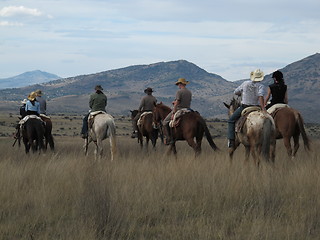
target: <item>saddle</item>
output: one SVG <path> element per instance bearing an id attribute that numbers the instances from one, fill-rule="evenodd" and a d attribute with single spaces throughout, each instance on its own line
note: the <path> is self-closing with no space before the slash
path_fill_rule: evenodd
<path id="1" fill-rule="evenodd" d="M 143 122 L 142 119 L 143 117 L 149 114 L 152 114 L 152 111 L 145 111 L 147 112 L 143 112 L 140 116 L 137 122 L 137 125 L 140 126 L 141 126 Z"/>
<path id="2" fill-rule="evenodd" d="M 19 124 L 22 125 L 28 121 L 28 119 L 37 119 L 41 121 L 42 123 L 42 119 L 36 115 L 28 115 L 26 116 L 19 121 Z"/>
<path id="3" fill-rule="evenodd" d="M 169 122 L 169 126 L 172 128 L 179 126 L 181 119 L 182 116 L 188 113 L 193 112 L 193 110 L 188 108 L 184 108 L 177 110 L 177 112 L 173 115 L 173 119 Z"/>
<path id="4" fill-rule="evenodd" d="M 40 118 L 49 119 L 50 119 L 50 117 L 44 114 L 40 114 Z"/>
<path id="5" fill-rule="evenodd" d="M 248 115 L 252 112 L 256 111 L 260 111 L 262 109 L 258 106 L 249 106 L 251 107 L 247 107 L 241 112 L 241 116 L 236 122 L 235 128 L 235 132 L 241 132 L 241 131 L 246 120 Z"/>
<path id="6" fill-rule="evenodd" d="M 289 105 L 280 103 L 279 104 L 275 104 L 273 105 L 268 109 L 267 110 L 268 114 L 269 113 L 273 118 L 279 110 L 285 107 L 289 107 Z"/>
<path id="7" fill-rule="evenodd" d="M 93 111 L 95 112 L 90 112 L 88 118 L 88 125 L 89 129 L 91 129 L 94 122 L 94 117 L 99 114 L 106 114 L 106 112 L 102 111 Z"/>

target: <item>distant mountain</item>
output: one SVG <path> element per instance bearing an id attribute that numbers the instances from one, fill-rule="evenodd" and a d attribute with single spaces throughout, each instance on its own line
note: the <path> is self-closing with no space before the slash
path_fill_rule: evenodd
<path id="1" fill-rule="evenodd" d="M 228 102 L 233 96 L 233 91 L 243 80 L 235 82 L 228 81 L 218 75 L 207 72 L 194 64 L 184 60 L 177 60 L 179 61 L 162 62 L 146 65 L 138 65 L 92 74 L 84 75 L 68 78 L 60 79 L 44 83 L 21 88 L 0 90 L 0 106 L 3 111 L 17 111 L 19 101 L 24 98 L 32 91 L 39 88 L 43 90 L 48 100 L 48 113 L 86 113 L 89 109 L 88 103 L 89 95 L 95 91 L 93 89 L 96 84 L 102 85 L 108 97 L 108 102 L 107 111 L 114 115 L 127 115 L 129 111 L 138 107 L 141 97 L 144 96 L 143 90 L 147 87 L 151 87 L 155 90 L 154 95 L 158 100 L 170 105 L 178 88 L 174 84 L 179 77 L 184 77 L 191 82 L 187 87 L 192 91 L 193 95 L 192 108 L 198 111 L 205 117 L 218 118 L 227 118 L 226 109 L 222 102 Z M 290 64 L 280 70 L 284 73 L 285 81 L 288 85 L 289 105 L 295 108 L 301 112 L 306 122 L 311 122 L 320 123 L 320 113 L 317 101 L 320 94 L 320 54 L 317 53 L 301 60 Z M 273 81 L 270 74 L 266 75 L 263 83 L 267 86 Z"/>
<path id="2" fill-rule="evenodd" d="M 23 87 L 31 85 L 43 83 L 54 80 L 59 79 L 60 79 L 60 77 L 56 75 L 38 70 L 34 70 L 36 71 L 31 71 L 23 73 L 19 75 L 12 77 L 0 79 L 0 89 L 11 88 L 16 88 Z"/>

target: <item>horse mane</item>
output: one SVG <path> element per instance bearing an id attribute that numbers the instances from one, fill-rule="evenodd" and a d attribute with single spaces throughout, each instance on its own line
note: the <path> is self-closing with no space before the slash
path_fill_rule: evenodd
<path id="1" fill-rule="evenodd" d="M 164 110 L 170 110 L 171 112 L 171 108 L 161 102 L 158 104 L 156 104 L 156 107 L 161 109 Z"/>
<path id="2" fill-rule="evenodd" d="M 239 100 L 240 99 L 237 99 L 233 98 L 230 103 L 230 106 L 233 106 L 234 109 L 236 109 L 241 106 L 239 105 L 241 104 Z"/>

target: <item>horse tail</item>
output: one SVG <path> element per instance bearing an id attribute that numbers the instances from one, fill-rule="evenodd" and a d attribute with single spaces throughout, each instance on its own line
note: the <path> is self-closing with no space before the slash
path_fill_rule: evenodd
<path id="1" fill-rule="evenodd" d="M 41 151 L 43 149 L 45 150 L 43 138 L 44 138 L 44 130 L 45 132 L 42 120 L 35 120 L 35 130 L 37 146 L 37 150 Z"/>
<path id="2" fill-rule="evenodd" d="M 214 142 L 211 135 L 206 123 L 204 119 L 200 116 L 199 118 L 200 122 L 204 129 L 205 135 L 208 142 L 212 149 L 216 151 L 216 150 L 220 150 L 219 149 Z"/>
<path id="3" fill-rule="evenodd" d="M 296 119 L 298 123 L 299 129 L 303 139 L 304 144 L 304 148 L 309 151 L 310 149 L 310 141 L 306 133 L 304 126 L 304 122 L 302 117 L 300 113 L 298 112 L 296 112 Z"/>
<path id="4" fill-rule="evenodd" d="M 107 120 L 108 127 L 107 130 L 107 135 L 108 135 L 110 140 L 111 154 L 111 159 L 112 161 L 114 157 L 117 153 L 116 135 L 116 128 L 114 120 L 111 118 Z"/>
<path id="5" fill-rule="evenodd" d="M 274 125 L 272 120 L 268 118 L 265 118 L 263 123 L 262 138 L 262 144 L 261 153 L 264 159 L 268 160 L 270 155 L 270 149 L 272 133 L 272 129 L 274 132 Z"/>

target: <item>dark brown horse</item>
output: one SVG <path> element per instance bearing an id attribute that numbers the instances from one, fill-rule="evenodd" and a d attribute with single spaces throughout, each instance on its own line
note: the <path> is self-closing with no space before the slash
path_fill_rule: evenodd
<path id="1" fill-rule="evenodd" d="M 178 126 L 173 128 L 172 135 L 174 141 L 170 145 L 170 150 L 176 155 L 177 152 L 175 142 L 180 140 L 184 140 L 194 149 L 196 156 L 201 152 L 201 145 L 203 136 L 205 135 L 209 144 L 214 151 L 219 150 L 213 140 L 205 121 L 198 112 L 191 112 L 185 114 L 181 116 L 180 122 Z M 159 102 L 154 109 L 153 114 L 153 121 L 157 126 L 161 126 L 161 121 L 163 121 L 167 115 L 171 112 L 171 109 L 167 106 Z M 194 140 L 195 137 L 196 143 Z"/>
<path id="2" fill-rule="evenodd" d="M 283 107 L 277 109 L 271 114 L 274 119 L 276 127 L 276 139 L 282 139 L 283 137 L 284 144 L 287 150 L 288 156 L 294 158 L 299 148 L 299 139 L 300 133 L 304 143 L 304 147 L 308 152 L 310 149 L 310 141 L 306 134 L 304 126 L 304 122 L 302 117 L 300 113 L 296 110 L 292 108 L 287 107 Z M 293 138 L 294 143 L 293 152 L 291 145 L 291 138 Z M 272 109 L 270 108 L 268 111 Z"/>
<path id="3" fill-rule="evenodd" d="M 40 116 L 42 120 L 45 124 L 45 130 L 44 135 L 45 141 L 45 145 L 44 145 L 47 150 L 48 143 L 49 145 L 51 150 L 54 151 L 54 140 L 52 134 L 52 122 L 50 118 L 42 115 L 40 115 Z"/>
<path id="4" fill-rule="evenodd" d="M 138 129 L 138 144 L 139 142 L 142 149 L 143 145 L 143 137 L 147 138 L 146 139 L 146 147 L 148 147 L 149 140 L 151 140 L 152 146 L 155 147 L 158 136 L 158 129 L 155 129 L 153 125 L 153 114 L 151 111 L 150 113 L 146 113 L 141 116 L 140 124 L 137 125 Z M 131 119 L 134 119 L 138 113 L 138 110 L 135 110 L 131 111 Z"/>
<path id="5" fill-rule="evenodd" d="M 33 152 L 39 151 L 40 154 L 41 150 L 45 150 L 43 141 L 44 135 L 44 128 L 43 123 L 40 119 L 36 118 L 29 118 L 24 124 L 22 130 L 22 136 L 25 147 L 25 152 L 29 154 L 30 148 L 31 148 Z"/>

